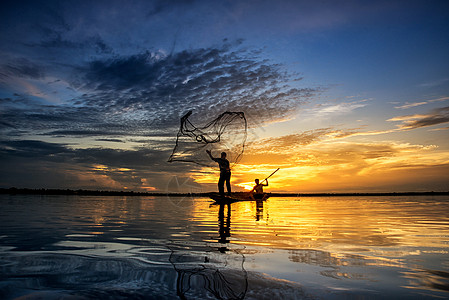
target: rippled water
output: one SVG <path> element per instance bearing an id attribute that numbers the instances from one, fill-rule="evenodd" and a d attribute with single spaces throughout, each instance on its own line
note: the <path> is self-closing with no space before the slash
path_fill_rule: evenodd
<path id="1" fill-rule="evenodd" d="M 449 298 L 449 196 L 381 197 L 346 197 L 272 198 L 263 203 L 243 202 L 225 206 L 213 205 L 211 200 L 206 198 L 59 196 L 1 195 L 0 203 L 0 299 L 11 299 L 22 297 L 26 299 L 95 299 L 99 298 L 118 299 L 174 299 L 237 299 L 368 298 Z"/>

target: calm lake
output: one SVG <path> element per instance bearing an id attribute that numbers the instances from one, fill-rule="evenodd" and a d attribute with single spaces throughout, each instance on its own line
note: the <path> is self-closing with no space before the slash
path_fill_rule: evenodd
<path id="1" fill-rule="evenodd" d="M 362 197 L 323 197 L 287 198 L 273 197 L 264 202 L 242 202 L 223 206 L 215 205 L 207 198 L 72 196 L 44 196 L 0 195 L 0 299 L 135 299 L 334 299 L 378 299 L 449 298 L 449 196 Z"/>

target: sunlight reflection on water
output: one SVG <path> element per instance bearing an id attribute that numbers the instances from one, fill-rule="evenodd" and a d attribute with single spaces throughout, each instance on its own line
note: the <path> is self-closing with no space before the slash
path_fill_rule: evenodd
<path id="1" fill-rule="evenodd" d="M 271 198 L 265 202 L 242 202 L 229 205 L 213 205 L 209 198 L 195 198 L 192 206 L 180 207 L 163 197 L 17 196 L 2 195 L 0 199 L 1 208 L 0 215 L 0 298 L 6 299 L 27 295 L 50 297 L 48 293 L 80 296 L 89 298 L 154 297 L 171 299 L 175 297 L 220 299 L 241 298 L 302 298 L 308 296 L 323 298 L 370 297 L 380 298 L 411 297 L 449 297 L 449 198 L 444 196 L 386 197 L 349 197 Z"/>

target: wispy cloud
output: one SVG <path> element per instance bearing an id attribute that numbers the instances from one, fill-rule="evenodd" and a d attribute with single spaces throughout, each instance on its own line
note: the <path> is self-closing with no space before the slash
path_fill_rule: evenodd
<path id="1" fill-rule="evenodd" d="M 253 151 L 261 151 L 265 152 L 274 151 L 282 151 L 296 147 L 307 145 L 315 142 L 319 141 L 325 137 L 335 132 L 334 128 L 324 128 L 320 129 L 312 130 L 278 137 L 272 137 L 260 140 L 252 143 L 249 148 Z"/>
<path id="2" fill-rule="evenodd" d="M 397 126 L 399 130 L 407 130 L 414 129 L 436 125 L 443 124 L 449 122 L 449 106 L 447 107 L 438 108 L 433 110 L 427 114 L 420 114 L 400 116 L 392 118 L 386 121 L 398 122 L 398 121 L 403 123 L 398 125 Z"/>
<path id="3" fill-rule="evenodd" d="M 44 71 L 42 67 L 24 58 L 16 58 L 9 61 L 0 66 L 0 80 L 4 80 L 7 77 L 20 77 L 36 79 L 42 79 L 45 75 Z"/>
<path id="4" fill-rule="evenodd" d="M 449 100 L 449 97 L 441 97 L 437 98 L 429 100 L 429 102 L 440 102 L 444 101 Z"/>
<path id="5" fill-rule="evenodd" d="M 327 142 L 331 142 L 355 136 L 362 136 L 379 135 L 393 132 L 397 130 L 395 129 L 390 130 L 364 131 L 362 127 L 349 129 L 340 129 L 333 127 L 326 127 L 328 128 L 323 128 L 312 130 L 276 137 L 272 137 L 259 140 L 248 145 L 247 150 L 245 155 L 263 154 L 274 153 L 272 154 L 282 155 L 296 151 L 300 151 L 307 146 L 315 146 Z"/>
<path id="6" fill-rule="evenodd" d="M 427 88 L 439 86 L 445 84 L 449 81 L 449 78 L 445 77 L 447 78 L 442 78 L 437 80 L 426 82 L 418 85 L 421 87 L 423 87 Z"/>
<path id="7" fill-rule="evenodd" d="M 397 106 L 394 108 L 401 109 L 406 109 L 419 106 L 424 105 L 429 103 L 425 101 L 423 102 L 407 103 L 403 105 L 399 106 Z"/>
<path id="8" fill-rule="evenodd" d="M 428 103 L 440 102 L 444 101 L 449 100 L 449 97 L 441 97 L 437 98 L 424 101 L 418 102 L 409 103 L 407 102 L 404 104 L 399 106 L 395 106 L 396 109 L 406 109 L 423 105 L 430 104 Z M 397 104 L 396 102 L 395 104 Z"/>
<path id="9" fill-rule="evenodd" d="M 353 101 L 349 102 L 335 103 L 337 104 L 329 103 L 319 104 L 314 107 L 307 112 L 314 116 L 318 117 L 322 117 L 326 116 L 331 115 L 345 114 L 350 113 L 356 109 L 366 107 L 368 104 L 368 100 L 364 99 L 364 100 Z"/>
<path id="10" fill-rule="evenodd" d="M 436 128 L 429 130 L 432 131 L 436 131 L 449 130 L 449 126 L 446 127 Z"/>

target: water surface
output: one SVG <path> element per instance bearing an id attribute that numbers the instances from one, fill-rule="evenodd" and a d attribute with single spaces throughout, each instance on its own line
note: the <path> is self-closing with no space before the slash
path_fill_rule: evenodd
<path id="1" fill-rule="evenodd" d="M 271 198 L 265 202 L 244 202 L 220 206 L 205 198 L 70 196 L 43 196 L 1 195 L 0 200 L 0 299 L 23 297 L 29 299 L 59 297 L 89 299 L 101 298 L 118 299 L 130 298 L 139 299 L 196 299 L 276 299 L 323 298 L 327 299 L 370 298 L 449 298 L 449 196 Z"/>

